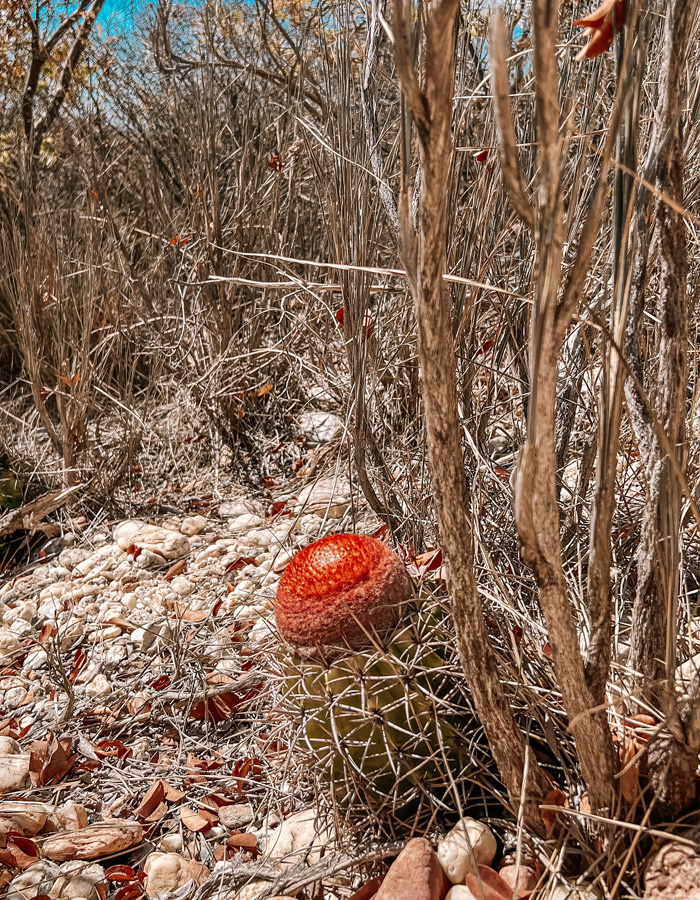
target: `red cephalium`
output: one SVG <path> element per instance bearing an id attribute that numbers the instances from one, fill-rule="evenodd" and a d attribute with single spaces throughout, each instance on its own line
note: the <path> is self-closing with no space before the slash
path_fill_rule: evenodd
<path id="1" fill-rule="evenodd" d="M 276 622 L 281 637 L 300 651 L 331 645 L 348 645 L 354 648 L 370 643 L 368 635 L 386 630 L 398 622 L 403 604 L 411 593 L 410 580 L 401 561 L 387 546 L 377 539 L 363 535 L 341 534 L 323 538 L 300 551 L 287 567 L 279 583 L 276 600 Z"/>

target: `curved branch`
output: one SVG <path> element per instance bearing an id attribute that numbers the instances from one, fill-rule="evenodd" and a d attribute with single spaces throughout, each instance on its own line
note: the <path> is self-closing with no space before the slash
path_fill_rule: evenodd
<path id="1" fill-rule="evenodd" d="M 522 221 L 530 230 L 534 230 L 534 211 L 527 195 L 518 161 L 517 145 L 510 105 L 509 88 L 507 69 L 507 48 L 503 10 L 498 6 L 492 13 L 489 40 L 489 51 L 498 154 L 504 190 L 513 208 Z"/>

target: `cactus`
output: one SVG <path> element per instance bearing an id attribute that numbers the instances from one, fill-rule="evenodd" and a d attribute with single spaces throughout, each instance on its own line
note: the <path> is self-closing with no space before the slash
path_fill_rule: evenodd
<path id="1" fill-rule="evenodd" d="M 414 815 L 417 807 L 430 812 L 445 805 L 443 799 L 457 781 L 462 783 L 472 765 L 473 748 L 465 735 L 475 721 L 456 651 L 447 610 L 438 600 L 421 598 L 420 605 L 413 603 L 399 625 L 368 648 L 357 651 L 327 648 L 324 659 L 307 660 L 281 650 L 285 677 L 285 696 L 299 722 L 307 745 L 318 761 L 318 771 L 332 787 L 333 796 L 342 807 L 370 808 L 375 818 L 390 816 L 400 820 Z"/>

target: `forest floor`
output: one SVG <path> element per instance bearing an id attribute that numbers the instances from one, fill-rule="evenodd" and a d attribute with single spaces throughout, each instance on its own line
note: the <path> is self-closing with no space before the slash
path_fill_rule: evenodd
<path id="1" fill-rule="evenodd" d="M 6 574 L 0 588 L 0 831 L 12 833 L 2 854 L 0 881 L 10 900 L 35 897 L 131 900 L 169 890 L 183 896 L 246 898 L 297 891 L 318 878 L 312 865 L 322 848 L 332 850 L 332 830 L 320 821 L 304 753 L 290 751 L 290 725 L 278 711 L 280 697 L 275 666 L 274 596 L 280 575 L 295 551 L 326 533 L 351 530 L 372 532 L 380 523 L 359 505 L 346 481 L 327 477 L 305 487 L 279 488 L 271 482 L 254 498 L 232 488 L 229 498 L 215 503 L 203 484 L 160 497 L 153 513 L 121 521 L 64 517 L 63 532 L 31 563 Z M 335 878 L 327 855 L 323 889 L 328 898 L 352 894 L 350 877 Z"/>

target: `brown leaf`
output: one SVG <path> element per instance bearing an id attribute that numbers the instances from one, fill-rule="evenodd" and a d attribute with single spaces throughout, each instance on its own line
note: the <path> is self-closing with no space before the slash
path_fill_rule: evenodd
<path id="1" fill-rule="evenodd" d="M 194 623 L 199 623 L 204 621 L 209 618 L 210 612 L 207 610 L 195 610 L 190 608 L 184 604 L 177 602 L 176 605 L 176 613 L 178 617 L 184 621 Z"/>
<path id="2" fill-rule="evenodd" d="M 195 880 L 198 885 L 203 883 L 210 873 L 209 869 L 199 861 L 193 859 L 188 862 L 188 870 L 193 879 Z"/>
<path id="3" fill-rule="evenodd" d="M 182 807 L 180 810 L 181 819 L 184 825 L 192 832 L 201 832 L 208 831 L 211 827 L 211 821 L 199 812 L 187 807 Z"/>
<path id="4" fill-rule="evenodd" d="M 62 780 L 72 767 L 78 755 L 72 753 L 72 740 L 67 737 L 58 740 L 54 733 L 50 732 L 47 741 L 35 741 L 30 746 L 30 777 L 35 787 L 40 787 L 57 784 Z"/>
<path id="5" fill-rule="evenodd" d="M 568 808 L 568 799 L 566 794 L 557 787 L 547 793 L 544 799 L 543 806 L 558 806 L 564 808 Z M 554 810 L 546 809 L 541 809 L 541 817 L 545 825 L 547 837 L 550 837 L 553 832 L 557 819 L 557 815 Z"/>
<path id="6" fill-rule="evenodd" d="M 114 865 L 105 870 L 105 877 L 107 881 L 116 882 L 126 882 L 133 881 L 136 877 L 136 871 L 131 866 L 125 865 Z"/>
<path id="7" fill-rule="evenodd" d="M 179 790 L 170 785 L 169 783 L 164 781 L 163 783 L 165 792 L 165 798 L 167 802 L 174 803 L 178 803 L 182 801 L 186 795 L 185 792 Z"/>
<path id="8" fill-rule="evenodd" d="M 351 895 L 349 900 L 371 900 L 377 892 L 383 881 L 385 876 L 381 875 L 373 878 Z"/>
<path id="9" fill-rule="evenodd" d="M 490 867 L 483 865 L 478 865 L 478 874 L 470 871 L 466 877 L 466 885 L 471 891 L 474 897 L 478 897 L 484 900 L 512 900 L 513 892 L 506 882 Z"/>
<path id="10" fill-rule="evenodd" d="M 6 848 L 0 850 L 0 863 L 12 868 L 22 869 L 26 869 L 35 864 L 38 860 L 39 853 L 37 845 L 31 840 L 15 833 L 10 832 L 7 836 Z"/>
<path id="11" fill-rule="evenodd" d="M 135 900 L 143 895 L 143 889 L 139 882 L 129 882 L 114 895 L 114 900 Z"/>
<path id="12" fill-rule="evenodd" d="M 143 818 L 150 816 L 159 805 L 164 802 L 165 796 L 165 788 L 163 780 L 158 780 L 153 783 L 144 796 L 139 806 L 134 812 L 134 815 Z"/>
<path id="13" fill-rule="evenodd" d="M 240 849 L 250 851 L 256 851 L 258 845 L 257 838 L 254 834 L 246 833 L 240 833 L 229 836 L 226 842 L 226 846 L 230 849 Z"/>
<path id="14" fill-rule="evenodd" d="M 177 576 L 185 572 L 187 568 L 187 563 L 185 559 L 180 559 L 169 568 L 165 576 L 165 579 L 170 582 Z"/>
<path id="15" fill-rule="evenodd" d="M 153 823 L 162 820 L 167 814 L 169 810 L 167 803 L 161 802 L 149 815 L 144 818 L 144 821 L 148 823 Z"/>

